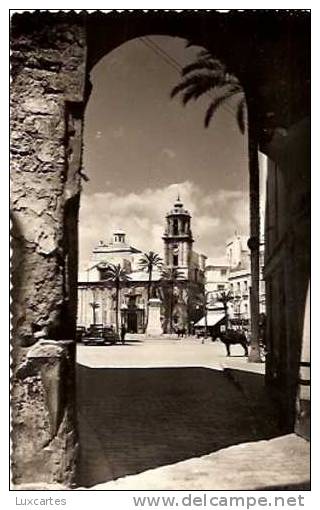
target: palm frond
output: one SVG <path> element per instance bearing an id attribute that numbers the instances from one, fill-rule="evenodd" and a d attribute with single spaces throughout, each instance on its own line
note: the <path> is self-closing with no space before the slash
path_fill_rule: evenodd
<path id="1" fill-rule="evenodd" d="M 143 254 L 139 261 L 139 266 L 143 269 L 153 270 L 153 267 L 157 267 L 161 266 L 162 262 L 162 259 L 158 253 L 151 251 Z"/>
<path id="2" fill-rule="evenodd" d="M 199 90 L 197 85 L 192 85 L 194 86 L 190 86 L 183 94 L 182 99 L 182 104 L 185 105 L 192 99 L 196 99 L 197 98 L 199 94 Z"/>
<path id="3" fill-rule="evenodd" d="M 183 272 L 178 269 L 174 267 L 165 267 L 162 269 L 161 276 L 161 280 L 165 280 L 169 282 L 174 282 L 182 278 L 183 276 Z"/>
<path id="4" fill-rule="evenodd" d="M 108 281 L 119 282 L 123 281 L 127 281 L 131 279 L 130 275 L 128 273 L 125 269 L 121 268 L 120 264 L 115 265 L 113 264 L 109 264 L 108 268 L 104 274 L 104 279 Z"/>
<path id="5" fill-rule="evenodd" d="M 225 84 L 228 85 L 238 85 L 241 90 L 242 90 L 242 88 L 238 79 L 236 76 L 230 73 L 226 72 L 224 77 L 225 79 Z"/>
<path id="6" fill-rule="evenodd" d="M 206 50 L 207 49 L 203 49 L 198 52 L 198 56 L 199 60 L 201 58 L 210 58 L 212 59 L 213 57 L 210 51 Z M 191 44 L 190 45 L 191 47 Z"/>
<path id="7" fill-rule="evenodd" d="M 238 85 L 237 85 L 229 87 L 225 92 L 219 93 L 219 91 L 217 97 L 213 99 L 207 110 L 205 117 L 204 124 L 206 128 L 209 126 L 212 117 L 219 107 L 228 99 L 235 95 L 241 92 L 241 90 Z"/>
<path id="8" fill-rule="evenodd" d="M 183 68 L 181 73 L 183 77 L 184 76 L 198 70 L 213 71 L 217 71 L 224 75 L 225 73 L 225 66 L 221 64 L 220 60 L 216 60 L 211 58 L 202 58 L 184 67 Z"/>
<path id="9" fill-rule="evenodd" d="M 190 87 L 197 86 L 201 87 L 201 89 L 204 89 L 209 90 L 212 86 L 212 79 L 211 75 L 207 74 L 195 74 L 187 78 L 175 87 L 172 90 L 170 95 L 172 97 L 176 96 L 179 92 L 181 92 Z"/>
<path id="10" fill-rule="evenodd" d="M 238 88 L 240 93 L 241 89 L 242 90 L 240 85 L 236 83 L 230 83 L 225 81 L 225 75 L 218 71 L 213 71 L 210 73 L 201 73 L 194 74 L 183 81 L 175 87 L 171 92 L 171 97 L 177 96 L 175 95 L 186 90 L 188 99 L 183 101 L 184 106 L 191 98 L 196 99 L 202 95 L 214 89 L 221 88 L 225 88 L 231 86 L 235 89 Z"/>
<path id="11" fill-rule="evenodd" d="M 244 95 L 242 87 L 237 77 L 231 73 L 227 71 L 226 66 L 213 56 L 208 50 L 203 49 L 198 52 L 198 60 L 184 67 L 182 71 L 183 80 L 171 90 L 171 99 L 181 92 L 183 105 L 185 105 L 192 99 L 196 100 L 201 96 L 211 91 L 213 98 L 207 110 L 204 121 L 205 127 L 208 127 L 213 116 L 217 110 L 223 103 L 236 94 L 243 94 L 237 105 L 237 111 L 236 113 L 238 125 L 241 133 L 245 133 L 245 112 L 246 114 Z M 192 45 L 191 41 L 188 46 Z"/>

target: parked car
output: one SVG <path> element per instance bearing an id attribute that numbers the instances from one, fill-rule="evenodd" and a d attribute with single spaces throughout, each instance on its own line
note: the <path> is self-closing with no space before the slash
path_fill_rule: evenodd
<path id="1" fill-rule="evenodd" d="M 119 339 L 119 335 L 114 331 L 112 327 L 105 327 L 100 325 L 94 326 L 91 325 L 88 329 L 86 333 L 82 338 L 82 343 L 85 345 L 111 345 L 116 343 Z"/>
<path id="2" fill-rule="evenodd" d="M 120 335 L 110 326 L 108 327 L 104 327 L 103 329 L 103 333 L 105 340 L 106 338 L 106 343 L 113 344 L 117 343 L 120 339 Z"/>
<path id="3" fill-rule="evenodd" d="M 77 326 L 76 331 L 76 342 L 81 342 L 83 337 L 84 336 L 86 332 L 86 328 L 83 326 Z"/>

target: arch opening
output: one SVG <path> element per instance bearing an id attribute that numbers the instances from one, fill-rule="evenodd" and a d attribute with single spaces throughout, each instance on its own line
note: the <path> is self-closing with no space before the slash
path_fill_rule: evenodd
<path id="1" fill-rule="evenodd" d="M 208 335 L 217 315 L 221 318 L 223 307 L 217 299 L 218 291 L 228 290 L 230 269 L 226 256 L 226 241 L 230 238 L 230 246 L 237 246 L 237 260 L 234 264 L 233 278 L 240 281 L 244 272 L 248 282 L 249 254 L 245 238 L 249 232 L 249 210 L 247 141 L 238 128 L 233 98 L 219 110 L 208 129 L 204 129 L 204 115 L 212 96 L 206 96 L 183 108 L 180 100 L 170 98 L 170 92 L 181 79 L 181 69 L 196 59 L 201 47 L 186 49 L 186 41 L 178 38 L 148 35 L 128 41 L 104 56 L 91 71 L 92 89 L 85 116 L 83 173 L 90 179 L 83 186 L 80 211 L 80 276 L 78 286 L 78 329 L 119 330 L 124 326 L 126 333 L 126 344 L 120 355 L 115 345 L 97 346 L 78 345 L 80 440 L 82 451 L 79 473 L 79 484 L 90 485 L 190 457 L 190 452 L 185 444 L 185 453 L 172 448 L 171 457 L 161 454 L 161 442 L 169 439 L 161 428 L 149 446 L 158 462 L 138 456 L 130 465 L 130 450 L 136 446 L 125 443 L 129 453 L 127 466 L 120 460 L 121 452 L 112 447 L 118 436 L 110 425 L 112 409 L 106 406 L 103 422 L 105 430 L 101 432 L 108 444 L 108 458 L 117 474 L 112 474 L 104 462 L 96 479 L 87 454 L 92 445 L 85 434 L 88 409 L 95 415 L 98 401 L 87 396 L 87 387 L 92 394 L 92 383 L 88 381 L 95 371 L 97 375 L 94 384 L 99 386 L 105 381 L 107 392 L 112 394 L 119 378 L 127 382 L 132 378 L 130 398 L 136 399 L 136 408 L 130 419 L 124 416 L 120 420 L 119 430 L 124 426 L 122 441 L 129 441 L 128 434 L 138 420 L 144 395 L 137 396 L 139 389 L 133 372 L 147 365 L 146 376 L 154 384 L 164 376 L 154 368 L 161 363 L 171 372 L 172 391 L 182 391 L 178 380 L 180 372 L 175 370 L 177 332 L 183 329 L 188 337 L 182 340 L 198 357 L 204 326 L 194 327 L 209 314 Z M 151 289 L 148 289 L 148 271 L 140 268 L 139 263 L 144 254 L 151 250 L 159 254 L 164 268 L 181 271 L 182 281 L 162 281 L 160 268 L 153 268 Z M 249 326 L 248 294 L 243 293 L 229 313 L 236 328 Z M 118 298 L 114 281 L 108 279 L 108 264 L 120 264 L 132 280 L 121 283 Z M 209 337 L 197 363 L 205 365 L 212 346 Z M 194 360 L 182 354 L 178 363 L 188 371 Z M 140 433 L 148 443 L 154 427 L 150 424 Z M 211 439 L 204 434 L 204 453 L 212 448 Z M 158 309 L 150 309 L 149 299 L 158 301 Z M 157 412 L 158 420 L 165 411 L 160 402 Z M 174 398 L 167 389 L 166 399 L 173 404 Z M 206 269 L 212 280 L 206 287 Z M 218 269 L 221 277 L 217 283 L 215 273 Z M 211 259 L 210 266 L 206 267 L 206 257 Z M 205 306 L 201 301 L 202 296 L 207 296 Z M 114 381 L 109 376 L 112 365 Z M 126 246 L 118 247 L 122 240 Z"/>

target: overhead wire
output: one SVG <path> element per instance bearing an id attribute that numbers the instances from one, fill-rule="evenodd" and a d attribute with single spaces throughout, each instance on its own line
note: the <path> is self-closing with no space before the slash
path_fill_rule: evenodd
<path id="1" fill-rule="evenodd" d="M 170 66 L 174 69 L 181 74 L 183 67 L 175 58 L 170 55 L 154 41 L 147 36 L 146 36 L 139 39 L 142 43 L 161 58 Z M 233 119 L 236 114 L 235 110 L 229 105 L 222 104 L 221 107 L 233 117 Z M 208 92 L 206 94 L 213 100 L 214 96 Z M 247 128 L 247 122 L 245 119 L 245 124 Z"/>
<path id="2" fill-rule="evenodd" d="M 147 39 L 150 44 L 156 48 L 158 48 L 159 52 L 162 53 L 167 56 L 168 59 L 172 61 L 176 68 L 180 73 L 183 69 L 183 67 L 175 58 L 170 55 L 162 48 L 155 42 L 152 40 L 147 36 L 144 38 Z M 230 112 L 234 117 L 235 111 L 228 107 L 228 105 L 224 104 L 221 106 Z M 212 98 L 213 98 L 213 95 L 208 92 L 206 94 Z"/>

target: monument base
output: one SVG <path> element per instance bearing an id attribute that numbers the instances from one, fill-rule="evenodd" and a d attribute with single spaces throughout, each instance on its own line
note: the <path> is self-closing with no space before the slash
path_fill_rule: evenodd
<path id="1" fill-rule="evenodd" d="M 148 324 L 146 330 L 146 336 L 157 336 L 162 334 L 162 329 L 160 317 L 161 301 L 157 298 L 150 298 L 148 305 Z"/>

